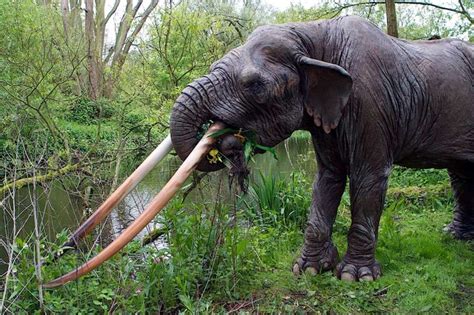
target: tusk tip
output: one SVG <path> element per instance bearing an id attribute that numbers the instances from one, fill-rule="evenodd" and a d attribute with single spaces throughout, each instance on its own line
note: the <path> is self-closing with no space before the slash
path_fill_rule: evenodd
<path id="1" fill-rule="evenodd" d="M 61 284 L 56 283 L 54 279 L 53 281 L 43 284 L 42 283 L 42 288 L 47 289 L 51 289 L 61 286 Z"/>
<path id="2" fill-rule="evenodd" d="M 71 281 L 76 280 L 74 279 L 69 279 L 68 275 L 65 275 L 50 281 L 46 283 L 43 283 L 42 286 L 45 289 L 51 289 L 59 287 Z"/>

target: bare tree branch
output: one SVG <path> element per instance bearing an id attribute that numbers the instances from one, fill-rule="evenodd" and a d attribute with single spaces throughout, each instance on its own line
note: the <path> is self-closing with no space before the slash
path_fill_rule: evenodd
<path id="1" fill-rule="evenodd" d="M 420 5 L 433 7 L 435 8 L 452 12 L 459 14 L 463 16 L 469 20 L 471 24 L 474 24 L 474 19 L 466 9 L 462 3 L 462 0 L 458 0 L 460 4 L 460 9 L 439 5 L 427 2 L 412 1 L 396 0 L 395 3 L 398 4 L 403 4 Z M 385 1 L 365 1 L 367 2 L 349 3 L 339 5 L 335 10 L 332 10 L 327 14 L 334 13 L 333 17 L 337 16 L 343 10 L 352 7 L 364 5 L 385 4 Z"/>
<path id="2" fill-rule="evenodd" d="M 116 37 L 114 48 L 114 52 L 112 61 L 112 65 L 116 64 L 118 58 L 121 53 L 132 21 L 134 17 L 133 13 L 134 11 L 133 4 L 133 0 L 127 0 L 127 3 L 125 11 L 122 17 Z M 138 3 L 141 4 L 141 2 Z"/>
<path id="3" fill-rule="evenodd" d="M 158 4 L 158 0 L 152 0 L 151 2 L 141 17 L 137 25 L 132 33 L 127 39 L 126 44 L 123 50 L 123 55 L 129 54 L 128 53 L 132 44 L 136 38 L 136 37 L 141 30 L 147 19 L 151 13 L 155 8 Z"/>
<path id="4" fill-rule="evenodd" d="M 112 16 L 116 11 L 120 2 L 120 0 L 116 0 L 113 6 L 103 21 L 103 25 L 105 26 L 108 22 Z"/>

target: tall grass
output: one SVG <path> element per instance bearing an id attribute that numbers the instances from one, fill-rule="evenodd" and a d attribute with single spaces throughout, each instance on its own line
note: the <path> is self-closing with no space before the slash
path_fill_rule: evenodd
<path id="1" fill-rule="evenodd" d="M 292 227 L 303 228 L 306 223 L 307 211 L 309 207 L 310 201 L 308 197 L 308 182 L 302 172 L 292 172 L 288 178 L 279 177 L 273 174 L 264 175 L 260 172 L 257 179 L 252 182 L 250 186 L 246 212 L 250 217 L 256 219 L 255 223 L 262 225 L 271 225 L 275 227 L 294 228 Z"/>

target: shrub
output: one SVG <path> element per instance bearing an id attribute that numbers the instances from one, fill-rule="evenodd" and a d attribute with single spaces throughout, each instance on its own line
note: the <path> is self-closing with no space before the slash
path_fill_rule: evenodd
<path id="1" fill-rule="evenodd" d="M 115 113 L 115 109 L 112 101 L 104 99 L 94 101 L 87 98 L 80 98 L 73 102 L 70 108 L 69 119 L 76 122 L 84 124 L 92 124 L 96 122 L 100 118 L 111 118 Z"/>

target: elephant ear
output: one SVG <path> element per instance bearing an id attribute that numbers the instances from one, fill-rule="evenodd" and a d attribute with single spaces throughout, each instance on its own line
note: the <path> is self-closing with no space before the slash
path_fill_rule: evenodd
<path id="1" fill-rule="evenodd" d="M 343 68 L 337 65 L 302 56 L 299 60 L 299 64 L 305 78 L 304 81 L 305 106 L 309 115 L 313 117 L 314 122 L 318 127 L 322 126 L 325 132 L 327 133 L 336 128 L 342 115 L 342 111 L 348 100 L 352 87 L 352 79 L 349 73 Z"/>

